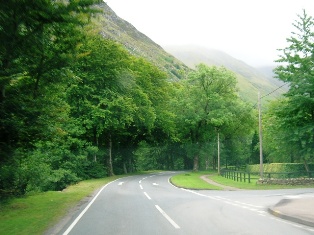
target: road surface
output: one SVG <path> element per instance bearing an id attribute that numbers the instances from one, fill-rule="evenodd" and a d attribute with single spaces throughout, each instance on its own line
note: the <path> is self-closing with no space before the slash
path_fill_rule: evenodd
<path id="1" fill-rule="evenodd" d="M 213 235 L 233 234 L 268 235 L 276 234 L 293 235 L 314 234 L 314 228 L 283 220 L 268 213 L 267 209 L 284 198 L 314 197 L 314 189 L 272 190 L 263 191 L 255 190 L 229 191 L 203 190 L 188 190 L 175 187 L 169 182 L 169 178 L 178 173 L 172 172 L 164 172 L 147 175 L 131 176 L 114 181 L 103 187 L 95 197 L 85 205 L 71 218 L 57 234 L 85 235 L 89 234 L 96 235 L 114 235 L 118 234 L 151 235 L 173 235 L 177 234 L 196 235 L 208 234 Z"/>

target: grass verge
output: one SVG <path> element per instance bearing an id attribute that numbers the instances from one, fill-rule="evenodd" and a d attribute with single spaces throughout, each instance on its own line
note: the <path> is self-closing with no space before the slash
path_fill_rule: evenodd
<path id="1" fill-rule="evenodd" d="M 115 176 L 106 178 L 89 180 L 83 181 L 75 185 L 70 186 L 65 190 L 61 192 L 53 191 L 26 196 L 22 198 L 18 198 L 12 199 L 4 203 L 0 204 L 0 234 L 13 235 L 43 234 L 49 228 L 57 223 L 61 218 L 67 214 L 69 210 L 79 203 L 81 200 L 90 195 L 96 190 L 102 186 L 122 176 Z"/>
<path id="2" fill-rule="evenodd" d="M 264 185 L 256 184 L 257 179 L 251 180 L 251 183 L 245 182 L 233 181 L 232 179 L 228 179 L 221 176 L 217 175 L 217 172 L 209 171 L 201 171 L 199 172 L 189 172 L 176 175 L 171 178 L 171 182 L 175 185 L 179 187 L 192 189 L 213 190 L 222 190 L 224 186 L 228 186 L 241 189 L 248 190 L 263 190 L 282 189 L 305 188 L 314 187 L 314 185 L 299 185 L 295 186 L 287 185 Z M 222 187 L 215 186 L 210 184 L 199 178 L 204 175 L 210 175 L 207 177 L 217 183 L 222 185 Z"/>
<path id="3" fill-rule="evenodd" d="M 193 189 L 199 189 L 216 190 L 220 190 L 223 189 L 217 186 L 213 185 L 212 185 L 206 182 L 200 178 L 201 176 L 211 174 L 207 171 L 205 172 L 201 171 L 199 172 L 188 172 L 181 174 L 176 175 L 172 177 L 170 179 L 173 184 L 179 187 Z"/>

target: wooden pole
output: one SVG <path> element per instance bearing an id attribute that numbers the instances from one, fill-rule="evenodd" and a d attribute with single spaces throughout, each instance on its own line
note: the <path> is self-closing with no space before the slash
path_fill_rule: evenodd
<path id="1" fill-rule="evenodd" d="M 262 145 L 263 147 L 262 140 L 262 125 L 261 108 L 261 96 L 259 91 L 258 94 L 258 103 L 259 119 L 259 134 L 260 150 L 260 178 L 263 179 L 263 150 Z"/>
<path id="2" fill-rule="evenodd" d="M 218 133 L 217 138 L 217 142 L 218 154 L 217 152 L 218 156 L 218 175 L 220 175 L 220 145 L 219 132 Z"/>

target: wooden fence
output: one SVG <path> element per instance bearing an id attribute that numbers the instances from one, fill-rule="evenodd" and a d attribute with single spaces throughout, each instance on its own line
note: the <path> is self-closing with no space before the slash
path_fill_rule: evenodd
<path id="1" fill-rule="evenodd" d="M 259 179 L 259 172 L 252 172 L 240 171 L 234 170 L 224 169 L 222 170 L 221 171 L 221 175 L 226 178 L 241 182 L 246 182 L 250 183 L 252 179 Z M 308 172 L 304 171 L 300 172 L 280 172 L 276 173 L 270 172 L 265 172 L 263 173 L 263 177 L 269 179 L 273 178 L 280 179 L 302 178 L 310 178 L 314 177 L 314 172 L 312 171 Z"/>
<path id="2" fill-rule="evenodd" d="M 235 181 L 246 182 L 250 183 L 252 179 L 257 179 L 256 177 L 252 178 L 252 174 L 248 172 L 242 171 L 226 170 L 222 170 L 221 173 L 223 177 L 234 180 Z"/>

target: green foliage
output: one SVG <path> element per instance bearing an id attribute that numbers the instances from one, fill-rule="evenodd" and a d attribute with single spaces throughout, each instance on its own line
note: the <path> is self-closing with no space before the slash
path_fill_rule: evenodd
<path id="1" fill-rule="evenodd" d="M 43 188 L 43 191 L 53 190 L 56 191 L 61 190 L 67 187 L 68 185 L 79 182 L 81 179 L 76 176 L 72 171 L 59 168 L 61 169 L 54 170 L 50 173 Z"/>
<path id="2" fill-rule="evenodd" d="M 272 161 L 287 161 L 289 158 L 292 161 L 308 160 L 312 161 L 314 156 L 314 104 L 313 100 L 314 94 L 314 78 L 312 70 L 314 63 L 313 56 L 314 24 L 314 20 L 303 11 L 303 14 L 298 16 L 299 18 L 294 24 L 296 32 L 293 32 L 291 37 L 287 39 L 289 46 L 281 50 L 282 54 L 277 62 L 281 64 L 274 70 L 280 80 L 289 83 L 289 89 L 284 98 L 271 104 L 266 121 L 266 127 L 269 132 L 266 136 L 269 143 L 267 148 L 271 155 L 270 157 Z"/>
<path id="3" fill-rule="evenodd" d="M 0 161 L 0 168 L 4 173 L 0 175 L 0 190 L 4 194 L 23 194 L 28 191 L 50 189 L 44 184 L 51 175 L 55 177 L 49 181 L 56 183 L 49 183 L 52 188 L 59 189 L 78 180 L 75 170 L 79 165 L 73 166 L 71 170 L 62 168 L 63 164 L 71 158 L 71 164 L 75 164 L 75 154 L 79 154 L 77 140 L 72 134 L 79 132 L 78 128 L 73 128 L 75 122 L 70 116 L 70 106 L 66 99 L 67 86 L 76 77 L 70 69 L 70 65 L 74 58 L 76 48 L 85 33 L 80 29 L 82 25 L 88 22 L 89 14 L 95 11 L 88 8 L 99 1 L 89 0 L 87 1 L 72 1 L 68 3 L 60 1 L 10 1 L 0 4 L 0 38 L 2 42 L 0 46 Z"/>
<path id="4" fill-rule="evenodd" d="M 188 150 L 189 157 L 194 159 L 194 168 L 197 170 L 199 166 L 211 158 L 215 168 L 215 161 L 217 148 L 213 146 L 217 144 L 217 134 L 221 134 L 221 140 L 226 142 L 224 146 L 228 146 L 230 152 L 226 157 L 237 159 L 229 154 L 236 152 L 233 148 L 239 140 L 247 138 L 251 132 L 252 127 L 254 123 L 255 118 L 250 106 L 239 99 L 237 95 L 236 78 L 233 73 L 222 67 L 209 67 L 201 63 L 195 72 L 191 73 L 188 80 L 184 81 L 182 85 L 178 90 L 177 101 L 174 105 L 176 110 L 177 118 L 180 131 L 180 138 L 182 142 Z M 207 148 L 211 144 L 211 151 L 202 155 L 202 150 Z"/>

